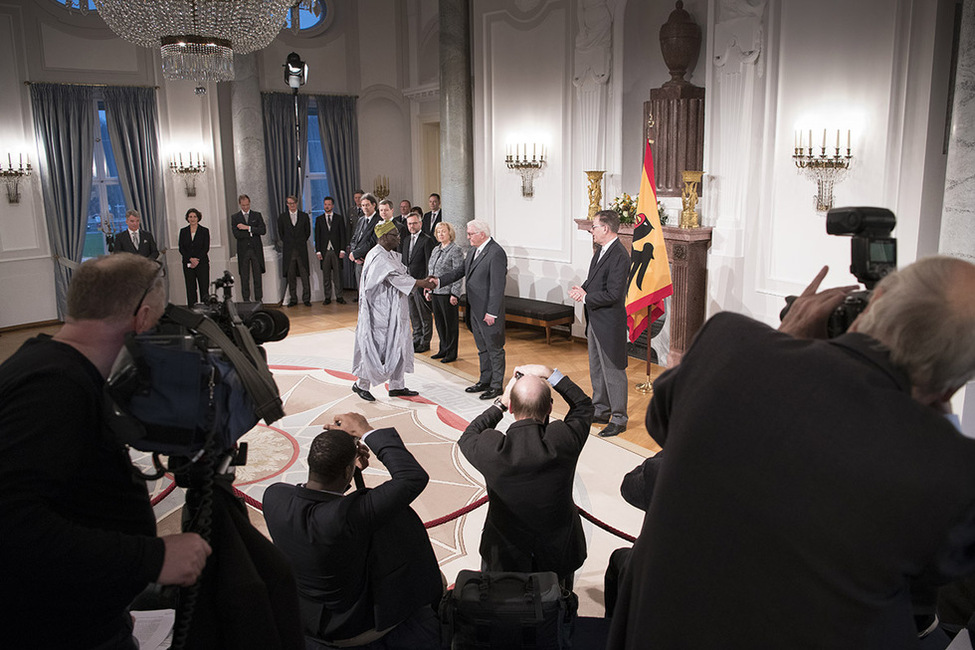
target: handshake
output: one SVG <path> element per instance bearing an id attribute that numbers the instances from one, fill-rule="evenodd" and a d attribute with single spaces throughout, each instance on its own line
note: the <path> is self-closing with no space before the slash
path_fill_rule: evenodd
<path id="1" fill-rule="evenodd" d="M 428 291 L 435 289 L 439 283 L 439 279 L 436 277 L 431 275 L 424 279 L 417 279 L 417 286 L 422 288 Z"/>

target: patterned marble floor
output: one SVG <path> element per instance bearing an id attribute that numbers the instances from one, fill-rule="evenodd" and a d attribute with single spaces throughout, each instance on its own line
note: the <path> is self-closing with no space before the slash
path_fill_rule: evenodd
<path id="1" fill-rule="evenodd" d="M 249 443 L 248 465 L 237 469 L 236 487 L 260 502 L 267 487 L 276 482 L 300 483 L 308 477 L 305 457 L 312 439 L 336 414 L 353 411 L 363 414 L 373 426 L 394 426 L 432 479 L 413 506 L 424 522 L 439 518 L 485 495 L 482 477 L 461 455 L 455 443 L 469 421 L 481 413 L 487 404 L 462 390 L 471 383 L 471 378 L 459 376 L 446 366 L 417 357 L 415 372 L 407 377 L 407 386 L 420 392 L 419 398 L 389 398 L 384 386 L 371 389 L 378 401 L 367 403 L 351 392 L 354 330 L 339 329 L 315 334 L 288 337 L 283 341 L 266 345 L 269 360 L 284 403 L 286 416 L 271 426 L 260 425 L 241 439 Z M 636 450 L 591 435 L 578 464 L 574 493 L 576 504 L 612 526 L 634 535 L 639 532 L 643 513 L 627 505 L 618 494 L 621 476 L 644 460 Z M 476 569 L 479 565 L 477 548 L 486 513 L 486 506 L 450 522 L 428 530 L 442 570 L 451 583 L 460 569 Z M 590 556 L 576 576 L 576 590 L 580 597 L 580 611 L 585 615 L 602 615 L 602 577 L 610 552 L 628 543 L 584 521 Z M 155 507 L 160 521 L 182 507 L 182 490 L 177 490 Z M 374 485 L 389 478 L 385 468 L 374 459 L 364 476 L 367 485 Z M 170 482 L 167 477 L 150 486 L 153 493 L 161 492 Z M 565 405 L 556 397 L 556 412 L 564 413 Z M 499 428 L 503 429 L 512 421 L 508 415 Z M 138 462 L 147 463 L 147 458 L 135 457 Z"/>

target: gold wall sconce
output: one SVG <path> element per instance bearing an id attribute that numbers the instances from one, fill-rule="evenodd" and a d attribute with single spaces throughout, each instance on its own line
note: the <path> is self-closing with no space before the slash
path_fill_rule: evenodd
<path id="1" fill-rule="evenodd" d="M 798 171 L 817 182 L 816 211 L 826 212 L 833 207 L 833 194 L 834 184 L 843 180 L 853 160 L 850 138 L 851 134 L 848 128 L 845 154 L 841 154 L 840 129 L 836 129 L 836 147 L 827 147 L 827 130 L 823 129 L 822 143 L 820 147 L 813 147 L 812 137 L 813 131 L 808 129 L 808 146 L 805 146 L 803 130 L 796 130 L 793 159 Z"/>
<path id="2" fill-rule="evenodd" d="M 536 143 L 531 144 L 532 155 L 528 154 L 529 143 L 519 143 L 514 146 L 513 152 L 510 144 L 504 161 L 508 169 L 518 172 L 522 179 L 522 196 L 528 198 L 534 197 L 533 181 L 545 163 L 545 149 L 544 145 Z"/>
<path id="3" fill-rule="evenodd" d="M 32 169 L 29 153 L 27 154 L 25 167 L 23 154 L 19 154 L 19 163 L 15 166 L 12 161 L 12 155 L 8 152 L 8 164 L 5 168 L 0 163 L 0 176 L 3 180 L 6 187 L 8 203 L 15 204 L 20 203 L 20 181 L 30 176 Z"/>
<path id="4" fill-rule="evenodd" d="M 206 171 L 206 163 L 199 152 L 188 154 L 187 163 L 184 164 L 182 153 L 180 152 L 172 157 L 170 164 L 171 171 L 179 177 L 183 179 L 185 191 L 187 197 L 196 197 L 196 177 Z"/>

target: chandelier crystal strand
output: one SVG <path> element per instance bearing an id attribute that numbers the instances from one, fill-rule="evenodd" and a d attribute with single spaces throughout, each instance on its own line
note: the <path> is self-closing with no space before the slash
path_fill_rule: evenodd
<path id="1" fill-rule="evenodd" d="M 284 26 L 286 15 L 295 0 L 170 0 L 164 3 L 157 0 L 94 0 L 99 13 L 113 32 L 125 40 L 144 47 L 161 47 L 164 76 L 170 80 L 226 81 L 234 79 L 233 55 L 249 53 L 267 47 Z"/>

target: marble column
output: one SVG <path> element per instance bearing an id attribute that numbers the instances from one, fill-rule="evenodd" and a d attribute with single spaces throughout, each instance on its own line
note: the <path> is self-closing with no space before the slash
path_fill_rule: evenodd
<path id="1" fill-rule="evenodd" d="M 951 135 L 947 157 L 945 190 L 939 250 L 944 254 L 959 257 L 975 262 L 975 177 L 971 174 L 975 166 L 975 0 L 964 0 L 952 112 Z"/>
<path id="2" fill-rule="evenodd" d="M 467 221 L 474 219 L 473 115 L 471 62 L 470 0 L 439 0 L 439 44 L 440 64 L 441 196 L 445 217 L 459 233 L 464 233 Z M 459 235 L 458 240 L 465 241 Z"/>
<path id="3" fill-rule="evenodd" d="M 975 177 L 971 174 L 975 165 L 975 0 L 964 0 L 962 14 L 952 112 L 951 135 L 948 149 L 945 188 L 939 250 L 943 254 L 975 262 Z M 970 437 L 975 438 L 975 382 L 970 382 L 952 405 L 960 412 L 963 432 Z"/>
<path id="4" fill-rule="evenodd" d="M 264 302 L 275 302 L 282 296 L 276 257 L 272 246 L 273 236 L 270 229 L 272 206 L 269 201 L 262 116 L 262 106 L 257 65 L 257 53 L 243 55 L 235 55 L 235 80 L 231 82 L 231 102 L 234 149 L 234 166 L 237 194 L 247 194 L 251 200 L 252 209 L 262 213 L 269 227 L 268 234 L 264 236 L 266 271 L 263 277 Z M 230 269 L 236 275 L 236 255 Z M 235 288 L 235 294 L 239 295 L 239 288 Z"/>

